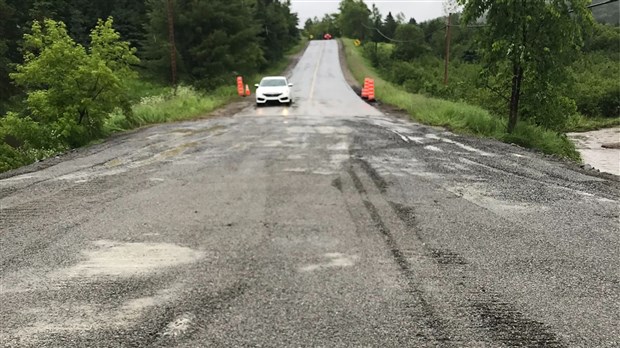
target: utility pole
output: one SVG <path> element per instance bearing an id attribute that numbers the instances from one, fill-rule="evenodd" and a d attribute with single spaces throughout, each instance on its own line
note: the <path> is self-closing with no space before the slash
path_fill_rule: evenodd
<path id="1" fill-rule="evenodd" d="M 451 13 L 448 13 L 446 32 L 445 55 L 445 59 L 444 80 L 444 85 L 448 85 L 448 77 L 450 48 L 451 32 Z"/>
<path id="2" fill-rule="evenodd" d="M 172 80 L 172 84 L 176 92 L 177 76 L 176 48 L 175 40 L 174 29 L 174 17 L 173 10 L 174 12 L 173 0 L 167 0 L 168 27 L 169 40 L 170 48 L 171 68 Z"/>

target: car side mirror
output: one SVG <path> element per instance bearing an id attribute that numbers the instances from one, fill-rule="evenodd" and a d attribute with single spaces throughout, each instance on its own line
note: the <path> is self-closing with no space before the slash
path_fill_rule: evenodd
<path id="1" fill-rule="evenodd" d="M 289 82 L 288 87 L 292 87 L 295 85 L 291 83 L 290 84 Z"/>
<path id="2" fill-rule="evenodd" d="M 258 88 L 259 86 L 259 84 L 255 84 L 254 86 Z"/>

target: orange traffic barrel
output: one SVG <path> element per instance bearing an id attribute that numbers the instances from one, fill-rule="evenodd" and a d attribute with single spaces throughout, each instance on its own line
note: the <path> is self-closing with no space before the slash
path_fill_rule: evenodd
<path id="1" fill-rule="evenodd" d="M 238 76 L 237 79 L 237 87 L 238 95 L 240 96 L 244 96 L 243 78 L 240 76 Z"/>

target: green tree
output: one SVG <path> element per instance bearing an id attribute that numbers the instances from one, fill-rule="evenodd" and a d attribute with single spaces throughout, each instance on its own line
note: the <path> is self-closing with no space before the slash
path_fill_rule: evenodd
<path id="1" fill-rule="evenodd" d="M 260 35 L 264 30 L 256 19 L 254 12 L 255 1 L 241 0 L 212 0 L 208 1 L 190 0 L 177 0 L 175 4 L 175 34 L 179 72 L 182 79 L 204 88 L 212 88 L 234 80 L 235 74 L 252 74 L 265 65 L 263 45 Z M 169 76 L 170 57 L 165 0 L 149 0 L 147 5 L 149 20 L 144 58 L 148 61 L 148 66 L 164 78 Z"/>
<path id="2" fill-rule="evenodd" d="M 383 27 L 383 21 L 382 16 L 379 10 L 374 3 L 372 4 L 371 15 L 370 20 L 372 24 L 373 29 L 370 36 L 371 40 L 375 43 L 388 41 L 387 39 L 381 35 L 380 31 Z"/>
<path id="3" fill-rule="evenodd" d="M 261 28 L 260 37 L 263 44 L 265 58 L 267 63 L 273 63 L 283 58 L 285 51 L 299 41 L 299 32 L 297 28 L 298 22 L 297 14 L 291 13 L 289 1 L 282 3 L 278 1 L 270 0 L 258 0 L 255 13 L 257 21 Z"/>
<path id="4" fill-rule="evenodd" d="M 105 21 L 100 20 L 91 33 L 91 47 L 87 50 L 70 37 L 64 24 L 47 18 L 43 23 L 35 21 L 30 34 L 24 35 L 24 61 L 11 76 L 17 85 L 25 89 L 27 94 L 27 112 L 29 118 L 50 130 L 50 136 L 60 143 L 73 147 L 84 145 L 91 140 L 102 135 L 104 121 L 111 111 L 120 105 L 126 105 L 127 90 L 124 80 L 134 76 L 130 66 L 139 62 L 132 47 L 126 42 L 120 40 L 120 35 L 112 27 L 112 18 Z"/>
<path id="5" fill-rule="evenodd" d="M 305 21 L 308 26 L 305 30 L 307 35 L 312 35 L 316 39 L 322 38 L 324 34 L 328 33 L 334 36 L 340 36 L 340 28 L 338 25 L 338 14 L 334 13 L 335 14 L 327 14 L 321 19 L 314 17 L 311 22 Z"/>
<path id="6" fill-rule="evenodd" d="M 11 88 L 9 76 L 9 67 L 11 60 L 9 56 L 10 32 L 16 24 L 10 20 L 14 15 L 14 8 L 10 7 L 4 0 L 0 0 L 0 96 L 8 96 L 11 92 Z M 2 102 L 1 97 L 0 102 L 0 114 L 3 113 Z"/>
<path id="7" fill-rule="evenodd" d="M 419 57 L 427 53 L 429 50 L 424 41 L 424 34 L 422 29 L 416 25 L 410 24 L 402 24 L 397 27 L 395 34 L 395 47 L 393 53 L 393 57 L 396 59 L 408 61 Z"/>
<path id="8" fill-rule="evenodd" d="M 391 12 L 389 12 L 385 19 L 385 20 L 382 31 L 386 36 L 390 38 L 394 38 L 395 33 L 398 26 L 398 24 L 394 18 Z"/>
<path id="9" fill-rule="evenodd" d="M 372 25 L 370 18 L 371 12 L 366 4 L 363 0 L 342 0 L 339 7 L 340 11 L 339 22 L 341 31 L 343 36 L 364 40 L 369 32 L 368 28 Z"/>
<path id="10" fill-rule="evenodd" d="M 101 0 L 97 1 L 87 0 L 26 0 L 32 2 L 29 10 L 30 18 L 41 21 L 47 18 L 65 22 L 70 36 L 78 43 L 88 45 L 90 27 L 100 18 L 114 17 L 116 30 L 134 45 L 138 45 L 143 38 L 144 32 L 144 26 L 147 20 L 145 0 Z"/>
<path id="11" fill-rule="evenodd" d="M 508 132 L 512 133 L 516 127 L 520 112 L 526 117 L 538 124 L 548 128 L 561 129 L 568 116 L 575 111 L 575 105 L 561 93 L 567 76 L 566 67 L 576 58 L 576 54 L 583 43 L 584 30 L 591 22 L 591 15 L 586 6 L 589 0 L 550 0 L 546 1 L 514 0 L 458 0 L 464 7 L 464 23 L 474 23 L 484 18 L 486 26 L 480 40 L 484 50 L 484 61 L 490 86 L 501 94 L 509 91 L 508 103 L 509 113 Z"/>

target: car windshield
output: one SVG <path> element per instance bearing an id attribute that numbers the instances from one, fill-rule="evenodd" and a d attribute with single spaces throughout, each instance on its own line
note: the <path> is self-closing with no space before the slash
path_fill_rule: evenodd
<path id="1" fill-rule="evenodd" d="M 284 79 L 263 79 L 260 84 L 260 86 L 265 87 L 271 87 L 282 86 L 286 86 L 286 80 Z"/>

